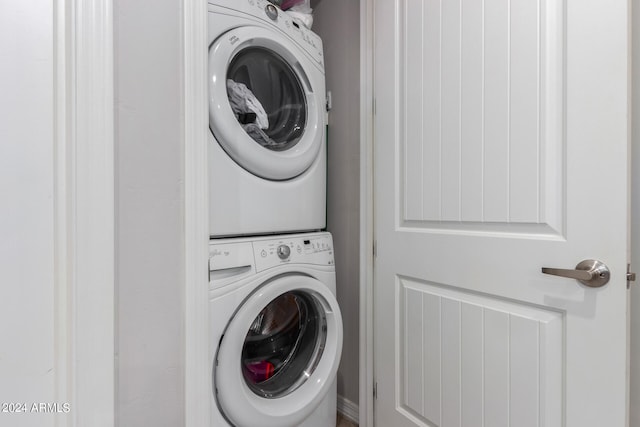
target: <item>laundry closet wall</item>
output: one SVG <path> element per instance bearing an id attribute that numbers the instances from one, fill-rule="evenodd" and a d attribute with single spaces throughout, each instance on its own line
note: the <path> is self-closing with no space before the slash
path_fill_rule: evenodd
<path id="1" fill-rule="evenodd" d="M 314 24 L 312 29 L 323 38 L 327 89 L 333 94 L 333 107 L 329 117 L 328 146 L 328 190 L 327 195 L 328 213 L 327 222 L 328 230 L 333 234 L 336 260 L 337 298 L 342 310 L 344 325 L 344 344 L 341 363 L 338 373 L 339 408 L 346 403 L 348 412 L 355 405 L 359 404 L 359 270 L 360 184 L 359 179 L 360 151 L 360 42 L 359 38 L 360 4 L 358 0 L 322 0 L 314 3 Z"/>
<path id="2" fill-rule="evenodd" d="M 183 162 L 184 152 L 182 124 L 182 2 L 173 0 L 114 0 L 116 157 L 116 278 L 117 282 L 116 369 L 116 412 L 118 427 L 178 427 L 184 425 L 184 339 L 183 335 L 184 301 Z"/>
<path id="3" fill-rule="evenodd" d="M 0 7 L 0 56 L 2 60 L 2 78 L 0 84 L 0 190 L 3 196 L 0 211 L 0 279 L 2 294 L 0 301 L 0 403 L 54 402 L 56 395 L 56 353 L 55 348 L 56 330 L 53 326 L 56 321 L 56 285 L 55 186 L 55 110 L 54 47 L 55 43 L 54 10 L 50 2 L 41 0 L 32 2 L 7 2 Z M 0 413 L 0 425 L 39 426 L 51 427 L 55 424 L 51 416 L 28 413 Z"/>

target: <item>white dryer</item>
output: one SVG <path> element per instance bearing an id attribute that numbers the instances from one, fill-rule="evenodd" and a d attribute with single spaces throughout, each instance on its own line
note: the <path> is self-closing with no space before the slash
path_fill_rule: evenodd
<path id="1" fill-rule="evenodd" d="M 321 39 L 317 35 L 293 21 L 288 15 L 266 0 L 211 0 L 209 6 L 209 108 L 210 142 L 209 146 L 210 236 L 217 237 L 320 230 L 326 227 L 326 106 L 324 65 Z"/>
<path id="2" fill-rule="evenodd" d="M 222 239 L 210 241 L 210 272 L 209 303 L 210 333 L 210 360 L 212 368 L 212 405 L 211 426 L 260 427 L 334 427 L 336 419 L 336 373 L 341 355 L 343 334 L 341 315 L 335 296 L 335 272 L 332 239 L 330 233 L 313 233 L 273 237 Z"/>

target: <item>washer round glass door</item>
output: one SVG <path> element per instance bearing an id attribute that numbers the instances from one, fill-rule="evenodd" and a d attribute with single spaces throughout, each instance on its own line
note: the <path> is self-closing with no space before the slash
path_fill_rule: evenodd
<path id="1" fill-rule="evenodd" d="M 285 37 L 276 32 L 259 27 L 240 27 L 229 31 L 214 41 L 209 50 L 209 103 L 210 127 L 218 142 L 231 158 L 246 170 L 260 177 L 273 180 L 286 180 L 298 176 L 311 166 L 319 152 L 323 141 L 323 75 L 298 47 Z"/>
<path id="2" fill-rule="evenodd" d="M 342 343 L 342 324 L 340 312 L 334 296 L 326 286 L 311 277 L 299 275 L 279 276 L 263 285 L 245 301 L 228 324 L 218 349 L 214 376 L 218 402 L 226 417 L 235 425 L 255 425 L 279 427 L 299 424 L 313 411 L 325 396 L 334 380 L 340 358 Z"/>

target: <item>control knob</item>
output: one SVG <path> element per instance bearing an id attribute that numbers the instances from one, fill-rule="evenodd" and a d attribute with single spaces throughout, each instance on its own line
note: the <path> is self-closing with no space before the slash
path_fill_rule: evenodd
<path id="1" fill-rule="evenodd" d="M 272 4 L 268 4 L 265 8 L 265 12 L 266 14 L 271 20 L 276 21 L 278 17 L 278 9 Z"/>
<path id="2" fill-rule="evenodd" d="M 285 245 L 279 245 L 277 249 L 277 254 L 280 259 L 285 260 L 289 258 L 290 254 L 290 250 L 289 246 Z"/>

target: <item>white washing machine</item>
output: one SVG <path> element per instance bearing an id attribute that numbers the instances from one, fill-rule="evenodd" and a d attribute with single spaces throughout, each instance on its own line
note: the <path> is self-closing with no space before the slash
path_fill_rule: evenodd
<path id="1" fill-rule="evenodd" d="M 336 373 L 341 355 L 343 334 L 341 315 L 335 296 L 335 272 L 332 239 L 330 233 L 309 233 L 293 235 L 212 240 L 210 244 L 210 277 L 209 300 L 210 336 L 210 360 L 212 368 L 212 405 L 211 426 L 259 427 L 334 427 L 336 420 Z"/>
<path id="2" fill-rule="evenodd" d="M 285 13 L 265 0 L 212 0 L 209 4 L 209 99 L 210 139 L 209 150 L 210 236 L 217 237 L 320 230 L 326 227 L 326 106 L 325 83 L 322 43 L 320 37 L 295 22 Z"/>

